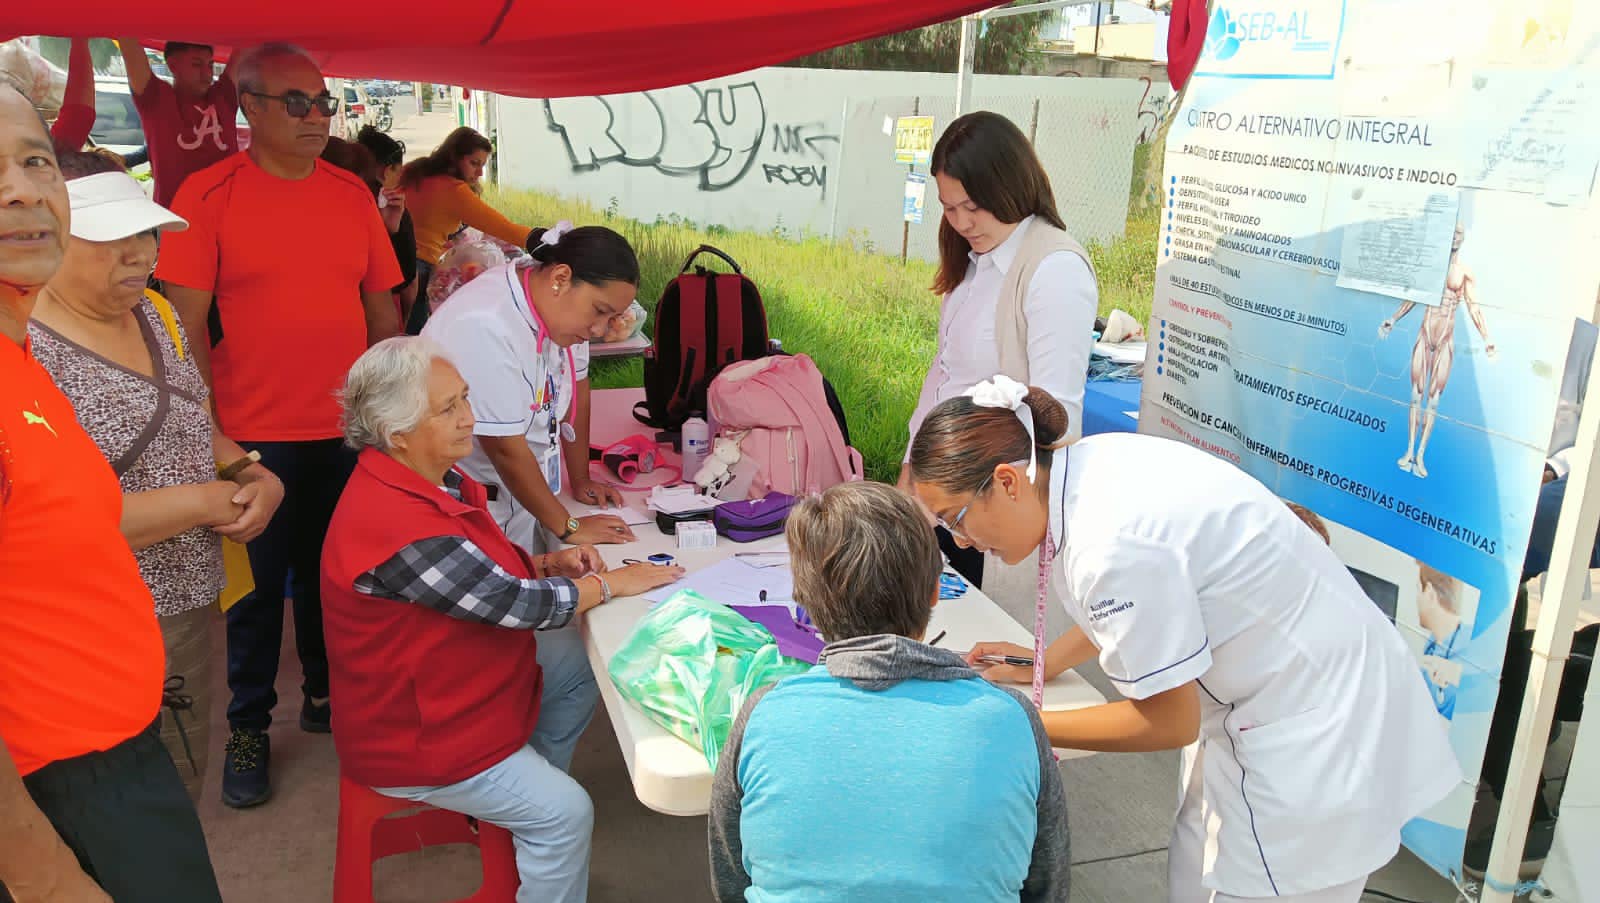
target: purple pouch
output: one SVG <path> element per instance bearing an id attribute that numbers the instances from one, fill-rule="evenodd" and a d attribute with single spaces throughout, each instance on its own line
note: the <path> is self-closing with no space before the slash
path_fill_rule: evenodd
<path id="1" fill-rule="evenodd" d="M 729 502 L 717 506 L 713 512 L 713 521 L 718 533 L 736 542 L 750 542 L 781 533 L 784 529 L 788 514 L 798 500 L 792 495 L 774 492 L 761 499 Z"/>

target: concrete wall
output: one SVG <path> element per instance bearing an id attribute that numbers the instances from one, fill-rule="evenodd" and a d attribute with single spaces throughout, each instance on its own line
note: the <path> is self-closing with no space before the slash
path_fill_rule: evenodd
<path id="1" fill-rule="evenodd" d="M 1120 57 L 1143 60 L 1155 59 L 1158 31 L 1155 22 L 1131 23 L 1103 24 L 1097 29 L 1094 25 L 1079 25 L 1072 30 L 1072 43 L 1078 51 L 1110 57 Z M 1165 43 L 1165 30 L 1160 35 L 1163 48 Z M 1098 29 L 1098 47 L 1096 45 Z"/>
<path id="2" fill-rule="evenodd" d="M 893 138 L 883 132 L 884 118 L 919 113 L 934 116 L 941 131 L 952 118 L 954 75 L 770 68 L 685 86 L 635 94 L 543 100 L 497 98 L 500 183 L 581 198 L 603 209 L 614 205 L 623 215 L 647 221 L 676 215 L 700 224 L 865 239 L 884 252 L 899 253 L 906 167 L 893 162 Z M 1070 228 L 1083 240 L 1108 240 L 1123 233 L 1133 153 L 1146 86 L 1139 81 L 983 75 L 975 82 L 974 105 L 1007 114 L 1034 139 Z M 930 185 L 927 222 L 912 229 L 911 253 L 932 259 L 938 206 Z"/>

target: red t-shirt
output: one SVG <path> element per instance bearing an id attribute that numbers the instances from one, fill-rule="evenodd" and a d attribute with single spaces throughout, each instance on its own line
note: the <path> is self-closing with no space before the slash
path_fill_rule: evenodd
<path id="1" fill-rule="evenodd" d="M 268 174 L 242 152 L 187 178 L 170 209 L 190 222 L 189 230 L 164 234 L 157 275 L 163 281 L 212 293 L 223 336 L 212 350 L 212 386 L 220 425 L 229 436 L 240 441 L 305 441 L 340 437 L 337 391 L 368 342 L 361 292 L 386 292 L 402 279 L 392 244 L 369 188 L 357 176 L 319 160 L 311 177 L 291 181 Z"/>
<path id="2" fill-rule="evenodd" d="M 149 727 L 158 714 L 164 676 L 164 649 L 152 599 L 120 527 L 123 497 L 119 481 L 96 445 L 80 425 L 69 402 L 25 347 L 0 337 L 0 735 L 23 776 L 53 762 L 111 748 Z"/>
<path id="3" fill-rule="evenodd" d="M 134 102 L 142 120 L 154 183 L 153 198 L 157 203 L 170 208 L 180 186 L 189 175 L 216 163 L 238 150 L 236 127 L 238 98 L 232 79 L 218 78 L 199 103 L 181 100 L 175 88 L 161 78 L 152 76 L 143 92 L 134 96 Z"/>

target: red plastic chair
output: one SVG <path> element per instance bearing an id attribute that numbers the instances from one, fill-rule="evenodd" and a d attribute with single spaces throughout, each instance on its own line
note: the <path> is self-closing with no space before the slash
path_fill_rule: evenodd
<path id="1" fill-rule="evenodd" d="M 424 804 L 387 797 L 341 776 L 333 903 L 373 903 L 373 864 L 384 858 L 443 844 L 461 843 L 478 845 L 482 862 L 482 882 L 478 892 L 454 903 L 513 903 L 520 883 L 510 832 L 480 821 L 475 834 L 466 816 Z"/>

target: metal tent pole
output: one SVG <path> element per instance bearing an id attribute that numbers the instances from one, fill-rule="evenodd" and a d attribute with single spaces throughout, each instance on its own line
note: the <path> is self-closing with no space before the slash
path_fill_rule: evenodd
<path id="1" fill-rule="evenodd" d="M 1552 563 L 1545 586 L 1558 589 L 1541 607 L 1532 644 L 1532 659 L 1504 795 L 1499 809 L 1481 903 L 1513 903 L 1534 795 L 1539 792 L 1539 780 L 1563 672 L 1569 656 L 1574 627 L 1589 574 L 1588 566 L 1600 520 L 1600 457 L 1595 454 L 1600 441 L 1600 404 L 1586 404 L 1580 416 L 1576 446 L 1581 466 L 1573 468 L 1559 518 L 1552 551 Z M 1584 398 L 1600 400 L 1600 367 L 1591 371 Z"/>

